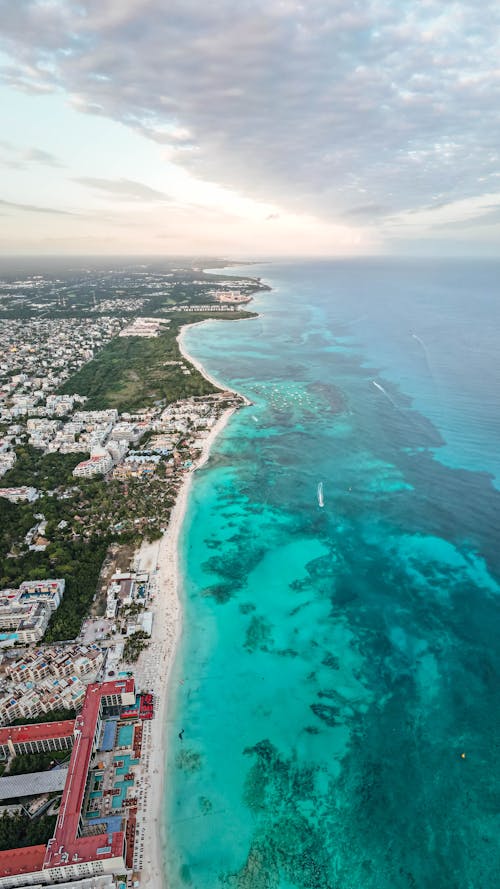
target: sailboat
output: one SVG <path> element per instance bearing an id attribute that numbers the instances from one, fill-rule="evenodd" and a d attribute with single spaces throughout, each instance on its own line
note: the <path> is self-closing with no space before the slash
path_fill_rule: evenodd
<path id="1" fill-rule="evenodd" d="M 324 483 L 320 482 L 317 487 L 317 491 L 318 505 L 321 507 L 325 506 L 324 505 L 323 488 L 323 484 Z"/>

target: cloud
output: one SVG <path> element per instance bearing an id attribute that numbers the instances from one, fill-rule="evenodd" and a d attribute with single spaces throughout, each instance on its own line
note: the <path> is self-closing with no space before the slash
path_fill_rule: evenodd
<path id="1" fill-rule="evenodd" d="M 416 229 L 421 230 L 446 229 L 464 223 L 470 223 L 480 218 L 484 221 L 484 217 L 491 214 L 493 222 L 495 214 L 500 208 L 500 193 L 492 193 L 470 198 L 460 199 L 455 201 L 435 203 L 436 205 L 397 214 L 387 219 L 387 228 L 391 227 L 395 232 L 400 231 L 404 234 L 403 229 Z"/>
<path id="2" fill-rule="evenodd" d="M 142 183 L 136 181 L 123 178 L 115 180 L 91 177 L 80 177 L 73 180 L 81 184 L 93 188 L 115 198 L 117 197 L 125 200 L 146 201 L 164 201 L 168 200 L 167 195 Z"/>
<path id="3" fill-rule="evenodd" d="M 73 216 L 78 215 L 68 211 L 56 208 L 50 208 L 27 204 L 13 202 L 1 199 L 0 200 L 0 206 L 11 210 L 49 214 L 63 215 L 68 216 Z"/>
<path id="4" fill-rule="evenodd" d="M 7 167 L 14 169 L 25 169 L 32 164 L 42 165 L 56 168 L 60 168 L 64 166 L 62 162 L 52 153 L 35 147 L 26 148 L 22 148 L 7 140 L 0 140 L 0 163 Z"/>
<path id="5" fill-rule="evenodd" d="M 165 146 L 168 158 L 202 179 L 219 183 L 294 213 L 313 213 L 330 222 L 349 219 L 375 224 L 438 203 L 452 204 L 489 193 L 499 164 L 500 120 L 498 113 L 500 78 L 498 49 L 492 37 L 500 22 L 500 7 L 495 0 L 484 0 L 480 11 L 473 0 L 444 4 L 439 0 L 366 0 L 346 5 L 345 0 L 319 0 L 313 4 L 289 0 L 216 0 L 206 5 L 197 0 L 58 0 L 42 3 L 31 0 L 0 0 L 3 46 L 11 59 L 3 74 L 9 84 L 39 92 L 64 88 L 81 110 L 105 115 L 133 128 Z M 162 200 L 157 196 L 126 190 L 125 179 L 118 188 L 107 192 L 138 200 Z M 107 190 L 100 180 L 93 180 L 93 187 Z"/>
<path id="6" fill-rule="evenodd" d="M 344 217 L 350 219 L 372 219 L 386 214 L 390 212 L 389 208 L 383 205 L 375 204 L 368 204 L 365 205 L 354 207 L 344 212 Z"/>
<path id="7" fill-rule="evenodd" d="M 57 168 L 64 166 L 60 160 L 56 156 L 49 152 L 38 148 L 29 148 L 24 154 L 24 160 L 28 163 L 33 163 L 45 165 Z"/>

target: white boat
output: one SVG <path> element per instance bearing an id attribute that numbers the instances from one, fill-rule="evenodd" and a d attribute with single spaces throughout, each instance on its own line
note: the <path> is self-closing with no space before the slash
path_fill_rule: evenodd
<path id="1" fill-rule="evenodd" d="M 320 482 L 317 487 L 317 493 L 318 503 L 320 507 L 324 506 L 323 488 L 323 484 L 324 483 Z"/>

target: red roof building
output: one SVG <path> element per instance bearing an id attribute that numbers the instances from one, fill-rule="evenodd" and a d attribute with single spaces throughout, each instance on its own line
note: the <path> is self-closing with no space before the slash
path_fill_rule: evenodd
<path id="1" fill-rule="evenodd" d="M 125 869 L 125 835 L 122 831 L 94 836 L 84 837 L 79 835 L 82 822 L 82 809 L 91 759 L 99 739 L 103 707 L 118 707 L 132 703 L 135 699 L 134 678 L 90 684 L 87 688 L 83 709 L 74 722 L 74 743 L 54 835 L 46 846 L 36 846 L 0 852 L 0 889 L 9 886 L 9 878 L 17 875 L 57 869 L 59 878 L 61 867 L 70 879 L 102 873 L 112 873 Z M 26 731 L 37 729 L 44 731 L 41 726 L 24 726 L 18 728 Z M 1 731 L 16 731 L 12 728 Z M 52 726 L 63 726 L 63 722 Z"/>
<path id="2" fill-rule="evenodd" d="M 12 726 L 0 728 L 0 760 L 6 759 L 12 755 L 46 752 L 53 750 L 72 749 L 75 720 L 62 721 L 32 725 Z"/>

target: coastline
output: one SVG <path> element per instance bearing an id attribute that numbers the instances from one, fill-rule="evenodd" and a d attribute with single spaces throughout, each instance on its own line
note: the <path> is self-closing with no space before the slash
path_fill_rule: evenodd
<path id="1" fill-rule="evenodd" d="M 141 570 L 149 571 L 155 579 L 154 619 L 151 641 L 139 658 L 136 673 L 137 684 L 153 692 L 155 700 L 155 717 L 147 726 L 144 747 L 147 770 L 137 836 L 138 844 L 143 846 L 142 857 L 143 862 L 140 878 L 142 885 L 168 889 L 164 857 L 165 826 L 163 822 L 165 763 L 167 752 L 167 729 L 168 705 L 173 666 L 182 632 L 182 608 L 180 598 L 179 550 L 180 536 L 186 513 L 194 472 L 207 464 L 213 444 L 237 408 L 232 406 L 224 410 L 203 443 L 201 454 L 194 467 L 185 477 L 178 492 L 167 529 L 160 540 L 149 544 L 145 540 L 135 555 Z M 183 330 L 190 324 L 183 327 L 178 336 L 179 348 L 184 358 L 191 363 L 214 385 L 223 391 L 238 394 L 245 406 L 252 404 L 249 400 L 234 390 L 224 386 L 207 372 L 203 365 L 188 353 L 183 342 Z"/>
<path id="2" fill-rule="evenodd" d="M 184 334 L 187 329 L 191 329 L 197 326 L 209 323 L 214 320 L 217 324 L 217 319 L 204 319 L 197 322 L 183 325 L 180 330 L 177 340 L 181 354 L 188 361 L 210 382 L 219 389 L 226 392 L 230 392 L 242 399 L 245 406 L 249 406 L 252 402 L 245 396 L 233 389 L 223 384 L 213 376 L 207 372 L 202 363 L 188 352 L 184 342 Z M 252 320 L 247 317 L 242 319 L 234 319 L 245 321 Z M 232 319 L 230 323 L 235 323 Z"/>

